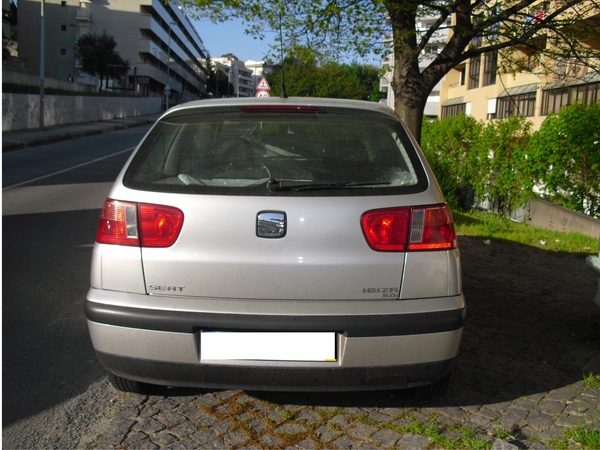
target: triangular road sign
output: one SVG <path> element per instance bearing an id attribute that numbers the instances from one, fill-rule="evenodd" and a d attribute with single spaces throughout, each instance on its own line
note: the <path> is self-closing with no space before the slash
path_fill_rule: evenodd
<path id="1" fill-rule="evenodd" d="M 262 77 L 257 86 L 256 85 L 256 90 L 270 90 L 270 87 L 265 77 Z"/>

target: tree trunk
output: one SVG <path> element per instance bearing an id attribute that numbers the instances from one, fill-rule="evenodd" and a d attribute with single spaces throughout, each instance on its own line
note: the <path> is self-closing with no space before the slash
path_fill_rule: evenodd
<path id="1" fill-rule="evenodd" d="M 395 98 L 395 111 L 408 129 L 413 135 L 418 142 L 420 142 L 423 117 L 424 110 L 428 96 L 436 82 L 432 80 L 427 81 L 419 70 L 417 63 L 414 61 L 399 61 L 397 56 L 406 56 L 406 52 L 397 51 L 396 54 L 396 61 L 392 85 Z"/>
<path id="2" fill-rule="evenodd" d="M 420 2 L 412 0 L 387 0 L 387 8 L 390 16 L 392 27 L 394 59 L 394 68 L 393 79 L 391 83 L 395 98 L 395 111 L 418 142 L 420 143 L 422 119 L 427 97 L 436 84 L 430 79 L 426 82 L 419 68 L 419 58 L 420 52 L 414 31 L 416 27 L 416 17 Z"/>
<path id="3" fill-rule="evenodd" d="M 412 134 L 416 140 L 420 143 L 421 137 L 421 130 L 423 118 L 423 113 L 429 92 L 411 92 L 407 93 L 403 91 L 402 85 L 395 84 L 401 89 L 394 89 L 395 99 L 395 111 L 398 115 L 404 124 Z"/>
<path id="4" fill-rule="evenodd" d="M 419 47 L 415 31 L 417 27 L 416 20 L 418 16 L 421 2 L 416 0 L 384 0 L 392 24 L 394 60 L 394 73 L 392 82 L 395 98 L 395 111 L 419 143 L 420 141 L 424 109 L 429 95 L 435 86 L 451 68 L 462 61 L 462 52 L 469 42 L 473 34 L 471 22 L 471 0 L 456 0 L 456 7 L 457 25 L 461 32 L 456 30 L 442 51 L 434 61 L 421 71 L 419 67 L 419 58 L 424 48 Z"/>

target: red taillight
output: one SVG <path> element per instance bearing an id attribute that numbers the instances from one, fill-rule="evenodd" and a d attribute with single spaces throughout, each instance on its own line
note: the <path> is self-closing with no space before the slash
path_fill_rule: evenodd
<path id="1" fill-rule="evenodd" d="M 374 250 L 383 251 L 405 251 L 407 239 L 410 216 L 410 208 L 395 208 L 393 209 L 388 209 L 371 211 L 364 214 L 361 219 L 363 232 L 368 243 Z"/>
<path id="2" fill-rule="evenodd" d="M 101 213 L 96 236 L 96 241 L 100 243 L 120 245 L 139 246 L 139 237 L 137 223 L 137 204 L 133 203 L 115 201 L 108 199 L 105 203 Z"/>
<path id="3" fill-rule="evenodd" d="M 456 248 L 456 240 L 451 213 L 447 204 L 433 207 L 419 207 L 411 208 L 407 207 L 376 210 L 366 212 L 361 219 L 362 230 L 369 246 L 375 250 L 395 252 L 412 251 L 439 250 Z"/>
<path id="4" fill-rule="evenodd" d="M 183 215 L 182 211 L 176 208 L 164 206 L 147 204 L 140 204 L 141 236 L 142 247 L 168 247 L 174 244 L 178 237 L 183 224 Z"/>
<path id="5" fill-rule="evenodd" d="M 96 237 L 96 241 L 100 243 L 119 245 L 150 247 L 169 247 L 177 240 L 183 224 L 183 214 L 181 210 L 168 206 L 122 202 L 109 199 L 105 203 L 101 213 Z"/>
<path id="6" fill-rule="evenodd" d="M 451 213 L 448 205 L 444 205 L 436 207 L 413 208 L 412 213 L 413 218 L 411 228 L 411 233 L 409 245 L 409 251 L 435 250 L 452 249 L 457 247 L 456 237 Z"/>

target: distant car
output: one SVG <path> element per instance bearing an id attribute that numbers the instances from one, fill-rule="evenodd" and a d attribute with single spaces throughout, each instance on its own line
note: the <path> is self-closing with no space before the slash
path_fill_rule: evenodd
<path id="1" fill-rule="evenodd" d="M 423 399 L 444 394 L 461 340 L 466 310 L 461 283 L 460 259 L 451 213 L 423 154 L 393 111 L 376 103 L 327 99 L 291 98 L 200 100 L 167 111 L 147 134 L 121 172 L 101 213 L 91 265 L 91 285 L 85 306 L 92 343 L 115 388 L 126 391 L 147 392 L 152 385 L 290 391 L 340 391 L 412 388 Z"/>

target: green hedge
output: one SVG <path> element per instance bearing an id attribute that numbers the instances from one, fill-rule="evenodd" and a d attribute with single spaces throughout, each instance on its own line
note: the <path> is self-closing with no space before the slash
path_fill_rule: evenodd
<path id="1" fill-rule="evenodd" d="M 446 196 L 448 203 L 455 209 L 469 210 L 476 202 L 489 201 L 497 212 L 507 214 L 526 203 L 529 198 L 542 196 L 548 200 L 594 217 L 600 217 L 600 102 L 589 106 L 576 104 L 565 107 L 559 113 L 548 116 L 538 131 L 532 133 L 531 124 L 526 118 L 513 116 L 507 119 L 490 121 L 486 124 L 464 115 L 448 119 L 431 121 L 424 120 L 421 145 Z"/>

